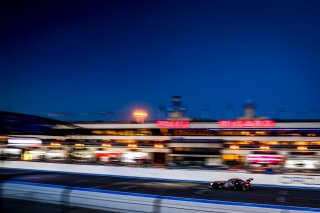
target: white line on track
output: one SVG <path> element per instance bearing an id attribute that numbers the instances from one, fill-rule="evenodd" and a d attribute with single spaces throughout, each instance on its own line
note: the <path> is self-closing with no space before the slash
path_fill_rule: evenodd
<path id="1" fill-rule="evenodd" d="M 135 188 L 137 186 L 125 186 L 123 187 L 119 188 L 121 189 L 126 189 Z"/>
<path id="2" fill-rule="evenodd" d="M 132 185 L 134 183 L 128 182 L 114 182 L 116 183 L 106 184 L 98 185 L 92 188 L 107 187 L 120 185 L 124 185 L 124 186 L 128 185 Z"/>

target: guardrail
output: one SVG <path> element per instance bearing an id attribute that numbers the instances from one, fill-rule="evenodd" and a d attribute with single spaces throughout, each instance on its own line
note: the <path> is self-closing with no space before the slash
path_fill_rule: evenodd
<path id="1" fill-rule="evenodd" d="M 231 178 L 241 178 L 243 179 L 254 178 L 254 184 L 258 185 L 284 187 L 298 187 L 315 188 L 320 189 L 320 176 L 302 175 L 281 175 L 283 174 L 275 175 L 257 174 L 233 172 L 205 170 L 181 170 L 154 168 L 117 167 L 113 166 L 95 165 L 64 164 L 36 162 L 14 161 L 5 161 L 0 163 L 0 167 L 5 168 L 24 169 L 42 171 L 48 171 L 70 173 L 77 173 L 95 175 L 102 175 L 139 178 L 150 179 L 166 179 L 178 181 L 205 182 L 209 182 L 213 180 L 225 180 Z"/>
<path id="2" fill-rule="evenodd" d="M 60 205 L 67 207 L 75 206 L 103 210 L 119 212 L 152 213 L 158 213 L 162 212 L 171 213 L 191 213 L 195 212 L 206 213 L 217 212 L 236 213 L 240 212 L 255 213 L 261 213 L 265 212 L 278 213 L 285 211 L 290 213 L 309 212 L 320 212 L 320 209 L 286 206 L 281 206 L 261 204 L 242 203 L 221 201 L 194 199 L 163 196 L 133 193 L 105 190 L 61 186 L 45 184 L 39 184 L 14 181 L 7 181 L 1 184 L 1 197 L 35 201 Z"/>

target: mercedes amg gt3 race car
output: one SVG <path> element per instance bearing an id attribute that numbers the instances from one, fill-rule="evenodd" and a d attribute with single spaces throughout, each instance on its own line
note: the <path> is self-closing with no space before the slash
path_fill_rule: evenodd
<path id="1" fill-rule="evenodd" d="M 253 179 L 254 178 L 250 178 L 245 181 L 241 179 L 237 178 L 233 178 L 226 181 L 214 181 L 210 183 L 209 189 L 216 189 L 233 190 L 246 191 L 250 189 L 251 189 L 251 182 Z"/>

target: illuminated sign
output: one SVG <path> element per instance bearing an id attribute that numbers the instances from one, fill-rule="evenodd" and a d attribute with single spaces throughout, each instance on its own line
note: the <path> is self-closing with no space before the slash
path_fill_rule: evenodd
<path id="1" fill-rule="evenodd" d="M 179 120 L 171 120 L 169 121 L 156 121 L 156 126 L 160 128 L 189 128 L 190 126 L 190 125 L 189 121 Z"/>
<path id="2" fill-rule="evenodd" d="M 268 128 L 275 127 L 275 121 L 271 120 L 222 120 L 218 121 L 218 126 L 224 128 Z"/>
<path id="3" fill-rule="evenodd" d="M 42 144 L 42 141 L 40 139 L 34 138 L 9 138 L 8 140 L 8 144 L 23 145 L 29 145 Z"/>
<path id="4" fill-rule="evenodd" d="M 253 163 L 279 163 L 283 161 L 283 157 L 279 155 L 248 155 L 247 158 L 247 160 Z"/>
<path id="5" fill-rule="evenodd" d="M 241 161 L 243 157 L 243 155 L 235 154 L 223 154 L 222 157 L 223 160 L 230 161 Z"/>

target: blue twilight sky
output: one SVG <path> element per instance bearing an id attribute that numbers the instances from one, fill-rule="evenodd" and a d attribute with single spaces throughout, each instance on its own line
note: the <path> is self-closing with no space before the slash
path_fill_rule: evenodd
<path id="1" fill-rule="evenodd" d="M 169 107 L 171 95 L 181 95 L 187 110 L 187 115 L 193 117 L 217 119 L 230 119 L 242 113 L 241 107 L 248 99 L 257 104 L 257 113 L 275 118 L 320 118 L 320 1 L 271 0 L 261 1 L 218 0 L 198 1 L 177 0 L 147 1 L 99 0 L 87 1 L 13 1 L 1 2 L 0 61 L 1 78 L 0 91 L 0 110 L 34 114 L 48 116 L 53 113 L 65 113 L 70 116 L 58 116 L 59 119 L 82 120 L 107 119 L 130 119 L 130 111 L 136 108 L 148 109 L 151 119 L 159 119 L 163 116 L 158 108 L 160 104 Z M 97 112 L 107 112 L 104 116 Z"/>

